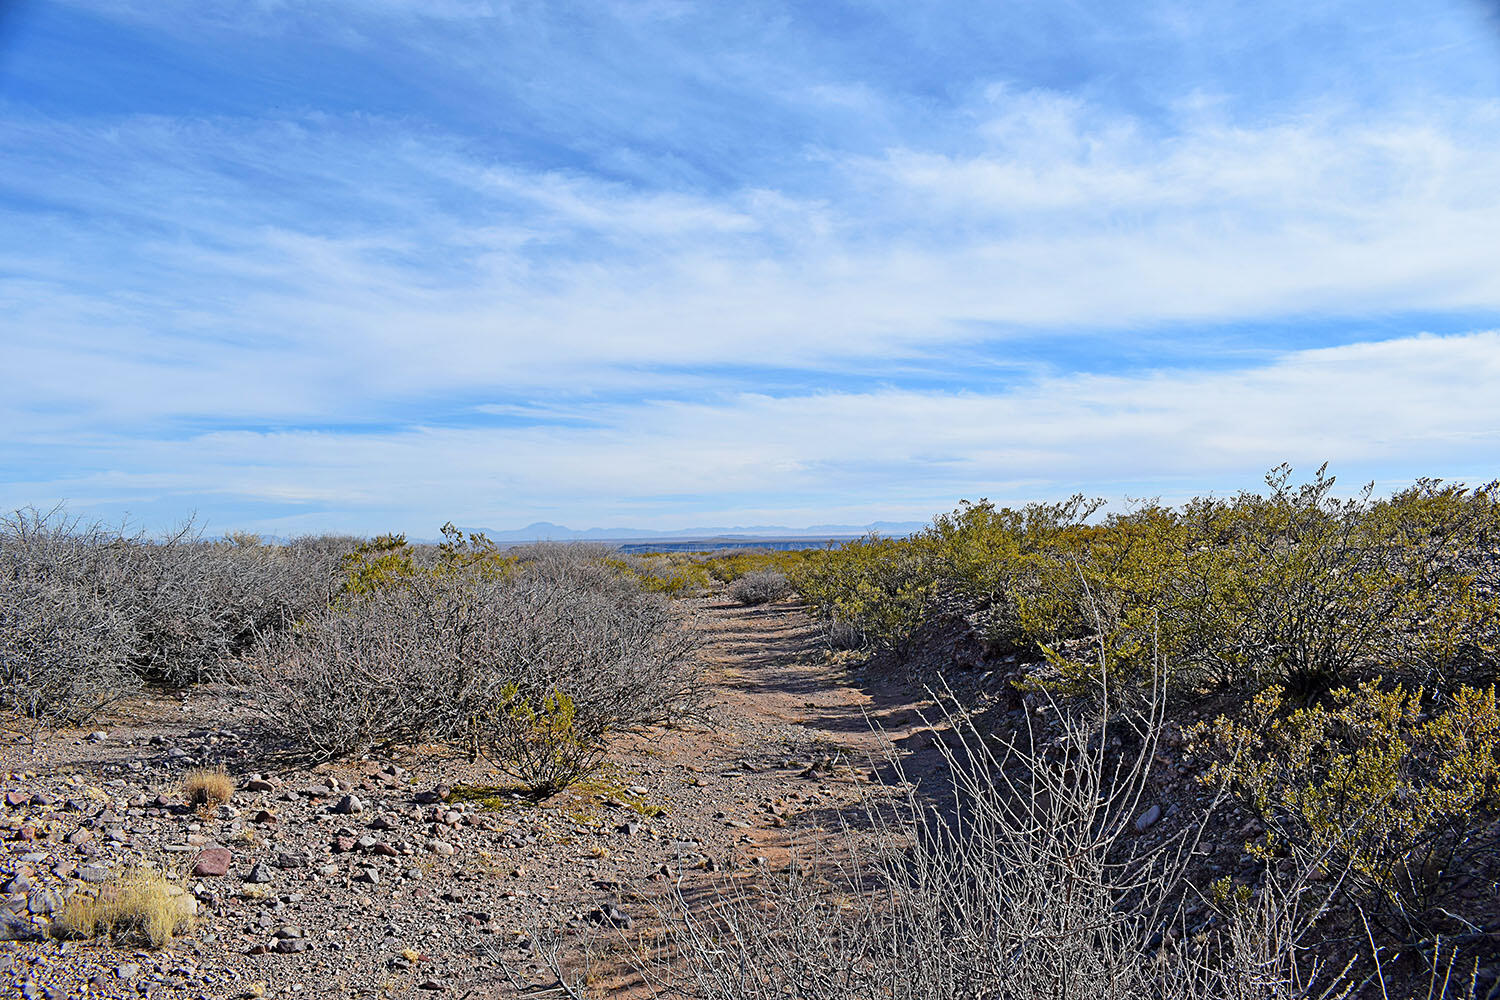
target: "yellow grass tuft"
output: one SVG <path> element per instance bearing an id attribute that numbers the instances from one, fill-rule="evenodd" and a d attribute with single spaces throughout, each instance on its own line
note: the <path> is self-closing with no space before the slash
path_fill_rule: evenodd
<path id="1" fill-rule="evenodd" d="M 228 802 L 234 792 L 234 782 L 222 768 L 217 769 L 198 769 L 187 772 L 183 779 L 183 793 L 188 804 L 200 807 L 214 807 Z"/>
<path id="2" fill-rule="evenodd" d="M 96 896 L 86 897 L 80 894 L 69 899 L 57 921 L 58 930 L 63 936 L 92 938 L 105 935 L 131 939 L 155 948 L 163 947 L 171 941 L 174 935 L 190 927 L 194 920 L 197 905 L 182 889 L 158 873 L 134 868 L 101 886 Z"/>

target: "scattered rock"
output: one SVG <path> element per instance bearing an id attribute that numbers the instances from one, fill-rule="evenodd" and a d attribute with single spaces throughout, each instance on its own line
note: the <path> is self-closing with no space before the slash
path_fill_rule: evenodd
<path id="1" fill-rule="evenodd" d="M 62 910 L 64 905 L 64 900 L 61 894 L 54 890 L 32 892 L 28 900 L 28 911 L 33 914 L 50 915 Z"/>
<path id="2" fill-rule="evenodd" d="M 350 794 L 342 797 L 334 808 L 334 812 L 341 815 L 354 815 L 363 812 L 364 804 L 356 795 Z"/>
<path id="3" fill-rule="evenodd" d="M 97 884 L 107 881 L 111 876 L 110 869 L 101 865 L 84 865 L 77 870 L 76 877 L 85 882 Z"/>
<path id="4" fill-rule="evenodd" d="M 227 875 L 232 861 L 232 855 L 229 849 L 221 847 L 210 847 L 201 852 L 194 866 L 193 873 L 195 877 L 219 877 Z"/>
<path id="5" fill-rule="evenodd" d="M 619 929 L 630 929 L 633 925 L 633 919 L 615 904 L 607 903 L 602 905 L 589 916 L 590 922 Z"/>
<path id="6" fill-rule="evenodd" d="M 252 884 L 265 884 L 270 883 L 273 879 L 272 873 L 268 865 L 263 862 L 255 864 L 245 880 L 245 881 Z"/>
<path id="7" fill-rule="evenodd" d="M 41 929 L 22 917 L 11 913 L 0 911 L 0 941 L 16 941 L 25 942 L 41 940 L 43 936 Z"/>

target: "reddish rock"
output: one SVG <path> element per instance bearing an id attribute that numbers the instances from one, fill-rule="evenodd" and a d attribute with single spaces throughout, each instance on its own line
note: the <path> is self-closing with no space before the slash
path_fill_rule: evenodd
<path id="1" fill-rule="evenodd" d="M 353 851 L 356 843 L 354 837 L 345 836 L 335 837 L 333 844 L 333 851 L 340 853 L 347 853 Z"/>
<path id="2" fill-rule="evenodd" d="M 376 843 L 372 849 L 371 847 L 371 852 L 378 855 L 393 857 L 398 855 L 399 851 L 394 847 L 384 842 Z"/>
<path id="3" fill-rule="evenodd" d="M 221 877 L 227 875 L 232 861 L 232 856 L 229 849 L 220 847 L 212 847 L 204 850 L 199 855 L 193 871 L 195 877 Z"/>
<path id="4" fill-rule="evenodd" d="M 31 798 L 30 794 L 22 791 L 11 791 L 6 793 L 5 798 L 5 804 L 9 807 L 13 808 L 23 806 L 29 803 Z"/>
<path id="5" fill-rule="evenodd" d="M 30 826 L 24 826 L 16 831 L 15 839 L 21 841 L 34 841 L 37 835 L 36 830 Z"/>

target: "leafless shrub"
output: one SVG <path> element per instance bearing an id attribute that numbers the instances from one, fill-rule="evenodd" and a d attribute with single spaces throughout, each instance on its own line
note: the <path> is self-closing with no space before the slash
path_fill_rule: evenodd
<path id="1" fill-rule="evenodd" d="M 139 680 L 129 667 L 135 639 L 134 620 L 112 597 L 111 539 L 101 528 L 65 518 L 59 511 L 44 513 L 29 508 L 0 518 L 0 705 L 31 717 L 78 723 L 139 687 Z"/>
<path id="2" fill-rule="evenodd" d="M 1278 883 L 1207 921 L 1195 921 L 1186 868 L 1197 837 L 1193 830 L 1152 849 L 1133 830 L 1161 719 L 1154 713 L 1129 741 L 1141 750 L 1125 762 L 1107 752 L 1110 722 L 1064 722 L 1055 737 L 1031 732 L 988 740 L 966 722 L 954 726 L 961 739 L 943 750 L 952 781 L 941 800 L 928 799 L 908 784 L 891 805 L 872 801 L 862 818 L 868 831 L 845 830 L 842 852 L 748 883 L 734 879 L 702 904 L 681 888 L 666 916 L 674 947 L 643 971 L 658 995 L 718 1000 L 864 998 L 1051 1000 L 1060 997 L 1176 1000 L 1341 997 L 1349 991 L 1340 970 L 1326 970 L 1299 954 L 1299 939 L 1318 913 L 1304 911 L 1299 883 Z"/>
<path id="3" fill-rule="evenodd" d="M 0 702 L 30 715 L 79 722 L 138 687 L 141 679 L 181 686 L 221 672 L 226 663 L 242 655 L 258 635 L 280 628 L 329 601 L 343 541 L 335 539 L 304 539 L 287 546 L 264 545 L 249 535 L 212 543 L 199 538 L 189 524 L 166 538 L 153 539 L 84 522 L 59 507 L 45 512 L 29 508 L 0 517 Z"/>
<path id="4" fill-rule="evenodd" d="M 178 687 L 220 674 L 226 665 L 246 652 L 259 635 L 279 630 L 310 611 L 325 605 L 332 595 L 338 564 L 335 546 L 308 542 L 288 547 L 261 545 L 247 538 L 214 542 L 198 539 L 190 525 L 161 540 L 136 539 L 121 549 L 124 566 L 132 585 L 119 599 L 133 610 L 139 632 L 132 665 L 146 678 Z"/>
<path id="5" fill-rule="evenodd" d="M 668 721 L 690 709 L 696 696 L 695 639 L 670 603 L 609 580 L 601 589 L 588 571 L 560 558 L 514 576 L 418 574 L 398 585 L 349 596 L 294 629 L 268 637 L 244 678 L 265 725 L 288 746 L 320 759 L 348 756 L 382 745 L 437 742 L 487 757 L 544 793 L 555 789 L 549 775 L 559 753 L 587 762 L 612 727 Z"/>
<path id="6" fill-rule="evenodd" d="M 729 584 L 727 591 L 729 597 L 742 605 L 760 605 L 774 601 L 786 596 L 791 590 L 790 583 L 784 574 L 775 570 L 761 570 L 752 572 L 740 577 Z"/>

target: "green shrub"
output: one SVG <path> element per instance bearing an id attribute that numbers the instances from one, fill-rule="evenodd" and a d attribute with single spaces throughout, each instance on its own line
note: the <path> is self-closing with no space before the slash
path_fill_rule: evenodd
<path id="1" fill-rule="evenodd" d="M 672 597 L 687 597 L 700 596 L 710 589 L 711 579 L 708 567 L 688 553 L 646 553 L 626 555 L 607 559 L 607 565 L 635 583 L 643 590 Z"/>
<path id="2" fill-rule="evenodd" d="M 1453 870 L 1453 854 L 1473 847 L 1471 833 L 1495 815 L 1500 787 L 1500 717 L 1495 688 L 1460 687 L 1440 709 L 1425 708 L 1423 692 L 1371 681 L 1331 693 L 1329 703 L 1283 712 L 1283 689 L 1273 687 L 1253 699 L 1240 719 L 1221 718 L 1193 733 L 1217 759 L 1201 780 L 1225 783 L 1267 823 L 1267 836 L 1246 848 L 1265 860 L 1284 853 L 1346 875 L 1344 885 L 1361 897 L 1377 900 L 1415 921 L 1435 904 Z"/>
<path id="3" fill-rule="evenodd" d="M 807 601 L 813 614 L 825 620 L 831 628 L 852 631 L 861 644 L 902 651 L 933 610 L 938 588 L 927 546 L 917 541 L 885 538 L 871 535 L 825 553 L 824 557 L 804 567 L 794 578 L 796 588 Z"/>
<path id="4" fill-rule="evenodd" d="M 603 760 L 604 749 L 602 720 L 596 713 L 580 715 L 573 699 L 557 688 L 538 697 L 525 695 L 516 683 L 504 686 L 495 703 L 474 717 L 472 731 L 476 753 L 500 767 L 539 799 L 549 797 L 593 772 Z"/>

